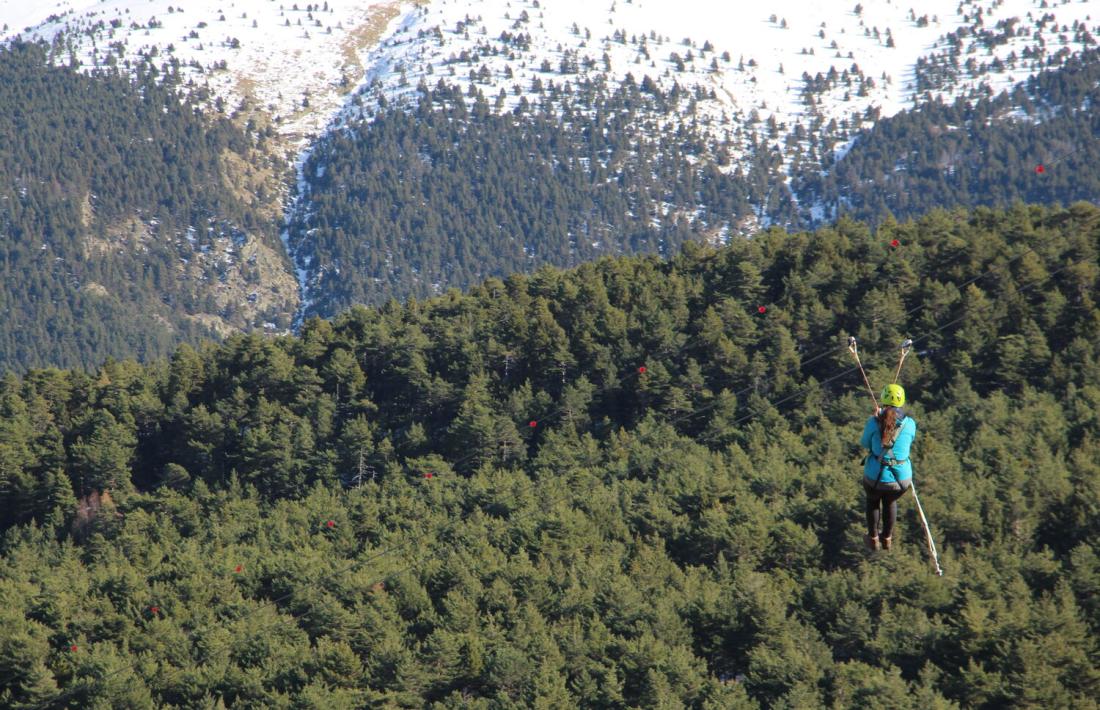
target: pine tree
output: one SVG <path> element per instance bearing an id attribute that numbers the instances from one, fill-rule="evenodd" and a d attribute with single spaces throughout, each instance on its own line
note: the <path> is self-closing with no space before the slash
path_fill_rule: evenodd
<path id="1" fill-rule="evenodd" d="M 74 472 L 74 483 L 79 497 L 93 491 L 113 491 L 125 493 L 132 490 L 130 463 L 133 457 L 137 439 L 131 430 L 118 422 L 110 412 L 99 409 L 85 423 L 70 451 Z"/>

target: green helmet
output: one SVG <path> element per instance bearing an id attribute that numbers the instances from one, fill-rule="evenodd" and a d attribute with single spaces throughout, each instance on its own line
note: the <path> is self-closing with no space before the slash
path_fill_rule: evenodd
<path id="1" fill-rule="evenodd" d="M 883 389 L 880 396 L 881 401 L 884 406 L 902 407 L 905 402 L 905 394 L 904 390 L 900 385 L 894 384 L 890 384 Z"/>

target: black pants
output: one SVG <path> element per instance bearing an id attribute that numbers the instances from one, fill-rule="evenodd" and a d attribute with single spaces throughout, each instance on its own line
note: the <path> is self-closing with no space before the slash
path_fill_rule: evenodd
<path id="1" fill-rule="evenodd" d="M 897 514 L 897 501 L 906 493 L 910 486 L 909 480 L 899 484 L 890 484 L 889 488 L 880 483 L 878 487 L 873 483 L 864 478 L 863 483 L 867 496 L 866 513 L 868 532 L 869 536 L 876 537 L 880 528 L 881 518 L 881 537 L 886 538 L 891 537 Z"/>

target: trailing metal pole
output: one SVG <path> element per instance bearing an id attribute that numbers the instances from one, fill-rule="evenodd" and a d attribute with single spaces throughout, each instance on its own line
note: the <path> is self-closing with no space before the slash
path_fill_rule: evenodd
<path id="1" fill-rule="evenodd" d="M 932 536 L 928 522 L 918 497 L 915 483 L 911 483 L 911 487 L 924 530 L 929 551 L 938 576 L 943 576 L 943 571 L 938 560 L 938 554 Z"/>
<path id="2" fill-rule="evenodd" d="M 938 559 L 938 555 L 926 516 L 924 512 L 918 496 L 915 482 L 910 484 L 924 531 L 927 545 L 938 576 L 943 576 L 943 571 Z M 907 338 L 900 344 L 900 355 L 894 378 L 894 382 L 896 385 L 903 364 L 914 343 L 911 339 Z"/>

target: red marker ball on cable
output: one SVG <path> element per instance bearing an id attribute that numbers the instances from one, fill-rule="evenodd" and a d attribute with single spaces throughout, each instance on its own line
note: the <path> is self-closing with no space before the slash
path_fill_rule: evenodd
<path id="1" fill-rule="evenodd" d="M 537 421 L 533 420 L 529 422 L 529 427 L 532 428 L 536 428 L 538 424 L 537 425 Z"/>
<path id="2" fill-rule="evenodd" d="M 766 307 L 761 305 L 757 308 L 758 312 L 762 314 L 766 313 Z"/>
<path id="3" fill-rule="evenodd" d="M 1044 165 L 1040 164 L 1035 168 L 1035 172 L 1038 174 L 1042 174 L 1046 171 Z"/>
<path id="4" fill-rule="evenodd" d="M 638 372 L 643 374 L 646 373 L 647 369 L 645 366 L 641 366 L 638 368 Z"/>

